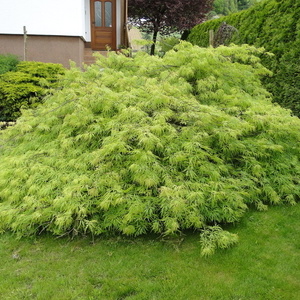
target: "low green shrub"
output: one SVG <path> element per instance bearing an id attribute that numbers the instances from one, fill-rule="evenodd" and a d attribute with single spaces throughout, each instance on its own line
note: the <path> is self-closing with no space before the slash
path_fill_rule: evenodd
<path id="1" fill-rule="evenodd" d="M 223 232 L 217 224 L 236 223 L 251 206 L 264 211 L 268 206 L 282 203 L 295 204 L 300 194 L 300 167 L 299 160 L 300 120 L 278 105 L 272 104 L 269 93 L 262 87 L 259 77 L 271 73 L 261 65 L 257 54 L 262 51 L 250 46 L 217 47 L 205 49 L 183 42 L 160 58 L 139 51 L 133 59 L 112 53 L 108 58 L 102 57 L 84 72 L 74 68 L 67 71 L 63 81 L 63 89 L 57 91 L 33 112 L 26 110 L 16 125 L 0 132 L 0 231 L 14 231 L 20 236 L 49 232 L 55 235 L 119 233 L 136 236 L 150 232 L 169 235 L 187 229 L 200 230 L 204 254 L 210 254 L 218 247 L 227 247 L 237 242 L 237 235 Z"/>
<path id="2" fill-rule="evenodd" d="M 64 68 L 58 64 L 35 62 L 29 62 L 20 62 L 16 67 L 16 71 L 11 71 L 4 74 L 0 75 L 0 120 L 5 122 L 14 121 L 21 115 L 21 110 L 36 106 L 42 102 L 45 95 L 50 92 L 50 89 L 56 87 L 59 75 L 64 74 Z"/>
<path id="3" fill-rule="evenodd" d="M 300 51 L 300 22 L 300 4 L 298 0 L 287 0 L 283 1 L 273 0 L 265 0 L 244 11 L 200 24 L 193 28 L 188 38 L 191 43 L 206 48 L 209 44 L 209 30 L 217 31 L 223 21 L 233 26 L 238 29 L 238 34 L 234 35 L 231 41 L 236 44 L 248 44 L 263 47 L 268 51 L 276 55 L 272 58 L 262 57 L 262 63 L 273 72 L 274 76 L 263 79 L 264 84 L 273 95 L 273 100 L 283 106 L 292 110 L 295 115 L 300 116 L 300 75 L 299 71 Z"/>
<path id="4" fill-rule="evenodd" d="M 17 56 L 9 54 L 5 55 L 0 55 L 0 75 L 10 71 L 15 71 L 16 69 L 17 64 L 19 63 L 19 59 Z"/>
<path id="5" fill-rule="evenodd" d="M 20 62 L 17 67 L 17 70 L 23 73 L 29 74 L 37 78 L 43 78 L 47 80 L 46 85 L 51 85 L 51 83 L 56 82 L 57 82 L 57 78 L 59 74 L 60 75 L 64 74 L 65 70 L 61 64 L 48 63 L 36 62 L 32 62 L 26 61 L 28 62 Z"/>

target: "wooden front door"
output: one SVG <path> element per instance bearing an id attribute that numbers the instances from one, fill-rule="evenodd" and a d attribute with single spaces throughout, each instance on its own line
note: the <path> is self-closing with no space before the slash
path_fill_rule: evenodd
<path id="1" fill-rule="evenodd" d="M 116 50 L 116 0 L 91 0 L 91 42 L 93 50 L 106 50 L 108 46 L 111 50 Z"/>

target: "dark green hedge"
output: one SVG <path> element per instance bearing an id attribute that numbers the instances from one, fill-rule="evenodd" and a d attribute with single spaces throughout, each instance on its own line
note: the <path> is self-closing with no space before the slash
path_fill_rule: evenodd
<path id="1" fill-rule="evenodd" d="M 58 64 L 35 62 L 20 62 L 16 67 L 16 71 L 11 71 L 0 75 L 0 120 L 5 122 L 14 121 L 21 115 L 21 109 L 24 109 L 35 106 L 42 102 L 43 97 L 57 84 L 58 76 L 64 73 L 64 68 Z"/>
<path id="2" fill-rule="evenodd" d="M 269 78 L 264 78 L 264 83 L 267 88 L 273 95 L 274 100 L 283 106 L 292 110 L 298 116 L 300 116 L 300 15 L 300 4 L 299 0 L 267 0 L 259 3 L 247 10 L 214 20 L 208 21 L 193 28 L 188 38 L 191 43 L 204 47 L 209 46 L 209 30 L 217 30 L 220 25 L 224 21 L 238 29 L 238 33 L 233 36 L 231 42 L 238 44 L 249 44 L 265 48 L 276 55 L 271 59 L 265 57 L 261 58 L 264 65 L 273 71 L 273 77 Z"/>
<path id="3" fill-rule="evenodd" d="M 6 54 L 8 55 L 0 55 L 0 74 L 3 74 L 7 72 L 16 70 L 16 67 L 19 62 L 19 60 L 17 56 L 10 54 Z"/>

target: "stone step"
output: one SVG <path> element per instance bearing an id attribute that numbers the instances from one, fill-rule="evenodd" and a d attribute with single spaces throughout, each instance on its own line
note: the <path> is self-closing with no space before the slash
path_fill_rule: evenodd
<path id="1" fill-rule="evenodd" d="M 96 53 L 100 53 L 102 55 L 107 56 L 107 51 L 94 51 L 90 48 L 85 48 L 84 51 L 84 63 L 88 65 L 95 63 L 96 59 L 93 55 Z"/>

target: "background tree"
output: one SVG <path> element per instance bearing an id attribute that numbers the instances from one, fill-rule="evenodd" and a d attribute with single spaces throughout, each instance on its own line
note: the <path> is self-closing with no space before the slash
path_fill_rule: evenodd
<path id="1" fill-rule="evenodd" d="M 210 14 L 211 18 L 212 17 L 216 15 L 226 15 L 240 11 L 248 8 L 254 4 L 260 1 L 261 0 L 214 0 L 213 3 L 213 9 Z"/>
<path id="2" fill-rule="evenodd" d="M 262 0 L 237 0 L 238 10 L 242 10 L 247 9 L 251 6 L 261 1 Z"/>
<path id="3" fill-rule="evenodd" d="M 214 14 L 221 15 L 227 15 L 238 11 L 238 7 L 237 0 L 214 0 L 213 5 L 213 10 Z"/>
<path id="4" fill-rule="evenodd" d="M 152 34 L 152 39 L 153 43 L 151 47 L 151 55 L 154 54 L 158 33 L 165 35 L 175 32 L 183 32 L 204 21 L 207 13 L 211 10 L 212 6 L 213 0 L 167 0 L 163 1 L 159 0 L 129 0 L 129 16 L 134 24 L 138 25 L 142 31 Z"/>

